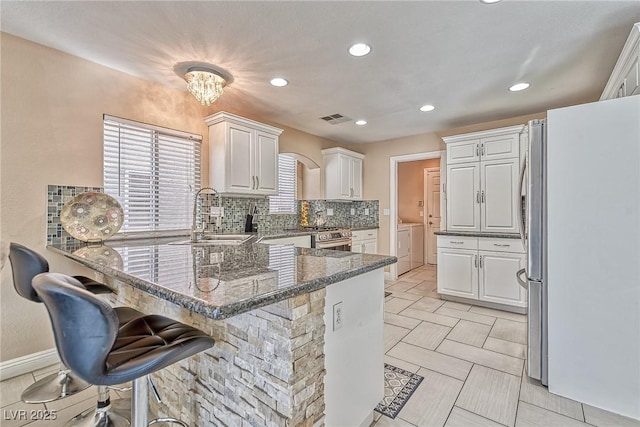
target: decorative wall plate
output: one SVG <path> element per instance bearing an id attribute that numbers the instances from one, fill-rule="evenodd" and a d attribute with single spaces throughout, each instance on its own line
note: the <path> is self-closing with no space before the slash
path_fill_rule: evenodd
<path id="1" fill-rule="evenodd" d="M 84 192 L 65 203 L 61 211 L 60 217 L 60 221 L 65 230 L 73 237 L 79 240 L 87 242 L 102 241 L 114 235 L 121 228 L 124 218 L 124 214 L 121 206 L 117 200 L 111 196 L 103 193 L 91 192 Z"/>

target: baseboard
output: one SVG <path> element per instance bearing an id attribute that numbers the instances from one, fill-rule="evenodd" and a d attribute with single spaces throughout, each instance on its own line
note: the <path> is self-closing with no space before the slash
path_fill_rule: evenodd
<path id="1" fill-rule="evenodd" d="M 50 349 L 30 354 L 2 362 L 0 362 L 0 381 L 11 378 L 39 369 L 61 362 L 60 361 L 56 348 Z"/>

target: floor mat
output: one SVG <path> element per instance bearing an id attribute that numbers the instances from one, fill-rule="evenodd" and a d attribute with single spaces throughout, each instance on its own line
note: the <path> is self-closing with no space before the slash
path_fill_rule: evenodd
<path id="1" fill-rule="evenodd" d="M 384 398 L 374 410 L 390 418 L 394 419 L 401 410 L 422 381 L 424 377 L 391 365 L 385 363 L 384 370 Z"/>

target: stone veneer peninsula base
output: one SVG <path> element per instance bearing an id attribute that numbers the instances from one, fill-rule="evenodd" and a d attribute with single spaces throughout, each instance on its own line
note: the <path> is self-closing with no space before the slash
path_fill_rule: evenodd
<path id="1" fill-rule="evenodd" d="M 330 420 L 339 420 L 340 425 L 368 425 L 372 417 L 372 410 L 383 395 L 383 270 L 379 269 L 331 285 L 222 320 L 214 320 L 109 277 L 103 278 L 116 292 L 110 297 L 113 304 L 133 307 L 143 312 L 164 315 L 202 330 L 217 340 L 213 348 L 151 375 L 163 401 L 159 404 L 151 399 L 154 414 L 177 417 L 192 426 L 265 426 L 269 427 L 338 425 Z M 343 302 L 343 327 L 333 332 L 333 304 Z M 329 393 L 329 405 L 325 408 L 325 392 Z M 326 357 L 325 349 L 331 353 Z"/>

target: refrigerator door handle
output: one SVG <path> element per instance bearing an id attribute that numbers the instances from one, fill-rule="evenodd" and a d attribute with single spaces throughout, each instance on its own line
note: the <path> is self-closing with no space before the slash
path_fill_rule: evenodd
<path id="1" fill-rule="evenodd" d="M 516 278 L 520 286 L 526 290 L 528 289 L 528 282 L 525 276 L 525 280 L 523 280 L 523 276 L 524 276 L 526 272 L 526 268 L 522 268 L 516 272 Z"/>
<path id="2" fill-rule="evenodd" d="M 516 213 L 517 215 L 519 226 L 519 232 L 522 243 L 526 248 L 526 242 L 525 219 L 523 214 L 525 207 L 525 198 L 522 197 L 522 193 L 524 184 L 524 180 L 526 169 L 526 160 L 524 160 L 520 171 L 518 196 L 520 200 L 519 206 Z"/>

